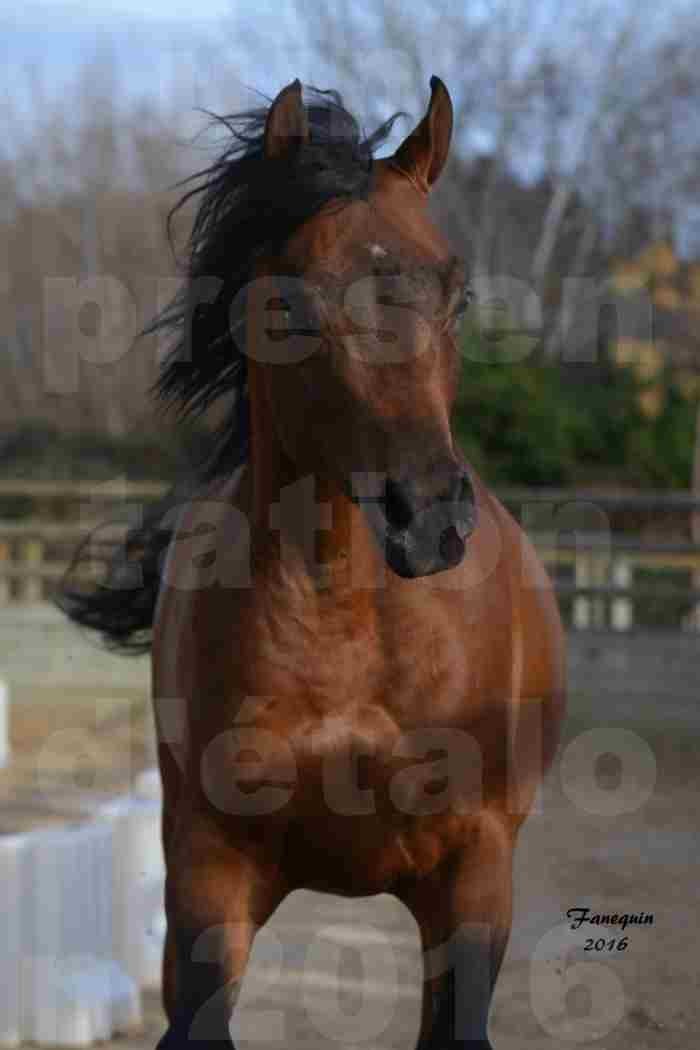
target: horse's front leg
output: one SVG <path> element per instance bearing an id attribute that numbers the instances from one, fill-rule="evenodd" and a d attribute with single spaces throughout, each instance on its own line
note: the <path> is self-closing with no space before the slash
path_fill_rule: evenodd
<path id="1" fill-rule="evenodd" d="M 285 894 L 272 866 L 266 867 L 244 845 L 233 847 L 206 816 L 193 816 L 178 832 L 167 857 L 166 908 L 168 923 L 168 968 L 171 974 L 171 992 L 168 1005 L 169 1027 L 159 1044 L 159 1050 L 189 1050 L 231 1047 L 230 1024 L 255 934 L 270 916 Z"/>
<path id="2" fill-rule="evenodd" d="M 424 977 L 423 1008 L 418 1050 L 492 1050 L 487 1031 L 490 1002 L 509 936 L 512 916 L 512 864 L 514 838 L 506 820 L 489 814 L 475 816 L 467 842 L 431 875 L 412 884 L 399 895 L 418 921 L 424 955 Z"/>

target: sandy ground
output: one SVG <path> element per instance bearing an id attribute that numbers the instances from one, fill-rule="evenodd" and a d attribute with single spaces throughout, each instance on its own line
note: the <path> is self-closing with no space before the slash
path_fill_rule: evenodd
<path id="1" fill-rule="evenodd" d="M 595 785 L 578 776 L 569 764 L 562 789 L 562 761 L 557 760 L 521 837 L 517 860 L 514 928 L 495 996 L 490 1029 L 495 1050 L 558 1050 L 581 1045 L 606 1050 L 686 1050 L 696 1047 L 700 1020 L 698 925 L 698 767 L 699 725 L 696 733 L 640 732 L 650 750 L 655 781 L 647 790 L 622 775 L 631 792 L 630 811 L 605 816 L 590 812 L 597 792 L 612 800 L 621 798 L 620 769 L 600 762 Z M 417 930 L 409 913 L 389 895 L 354 901 L 299 892 L 287 899 L 257 941 L 235 1020 L 238 1048 L 412 1047 L 417 1033 L 421 971 Z M 89 801 L 126 791 L 134 775 L 153 762 L 149 710 L 144 698 L 126 692 L 105 699 L 25 689 L 14 692 L 11 725 L 14 760 L 0 775 L 0 832 L 75 818 Z M 654 925 L 627 928 L 627 950 L 583 951 L 588 936 L 601 936 L 596 926 L 572 931 L 565 912 L 581 906 L 598 913 L 653 913 Z M 113 1041 L 114 1050 L 152 1049 L 164 1026 L 157 994 L 145 996 L 145 1030 Z M 569 723 L 562 754 L 572 755 L 565 745 L 590 726 Z M 619 931 L 602 930 L 606 943 Z"/>

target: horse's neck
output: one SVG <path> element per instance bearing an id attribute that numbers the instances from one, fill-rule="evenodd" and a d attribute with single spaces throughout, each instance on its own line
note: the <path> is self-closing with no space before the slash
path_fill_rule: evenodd
<path id="1" fill-rule="evenodd" d="M 350 586 L 351 571 L 356 579 L 361 571 L 371 571 L 378 559 L 370 533 L 361 511 L 349 501 L 338 484 L 316 475 L 302 475 L 282 456 L 275 470 L 269 464 L 251 463 L 253 514 L 251 538 L 254 545 L 266 551 L 269 558 L 279 562 L 281 570 L 307 577 L 310 584 L 327 588 L 332 584 L 343 589 Z"/>
<path id="2" fill-rule="evenodd" d="M 250 492 L 251 541 L 270 563 L 277 561 L 282 572 L 307 578 L 301 582 L 317 589 L 339 588 L 343 590 L 359 586 L 362 578 L 376 575 L 380 559 L 363 514 L 348 498 L 337 483 L 321 476 L 300 471 L 285 454 L 279 443 L 269 405 L 265 404 L 264 393 L 253 385 L 251 391 Z"/>

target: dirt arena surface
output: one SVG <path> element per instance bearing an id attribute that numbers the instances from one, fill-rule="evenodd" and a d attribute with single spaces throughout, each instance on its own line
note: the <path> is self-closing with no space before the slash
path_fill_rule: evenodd
<path id="1" fill-rule="evenodd" d="M 639 729 L 641 759 L 627 776 L 613 760 L 598 763 L 596 784 L 561 761 L 569 743 L 593 725 L 570 720 L 560 754 L 520 839 L 517 861 L 514 928 L 495 996 L 490 1029 L 494 1050 L 561 1050 L 576 1046 L 610 1050 L 693 1050 L 700 1025 L 698 917 L 698 753 L 700 730 L 669 734 L 656 729 Z M 409 913 L 389 895 L 352 901 L 299 892 L 288 898 L 258 938 L 234 1023 L 239 1050 L 307 1048 L 412 1048 L 418 1032 L 420 959 L 417 930 Z M 21 688 L 13 690 L 11 729 L 14 759 L 0 775 L 0 832 L 83 818 L 91 802 L 127 791 L 134 776 L 153 761 L 150 713 L 145 698 L 126 691 L 96 701 L 93 695 Z M 113 1050 L 152 1050 L 164 1027 L 157 992 L 145 995 L 145 1030 L 112 1041 Z M 587 925 L 574 932 L 565 912 L 572 908 L 589 908 L 592 914 L 653 914 L 653 924 L 617 929 Z M 604 816 L 590 810 L 602 799 L 618 800 L 625 795 L 630 801 L 628 811 Z M 587 938 L 609 942 L 627 934 L 627 950 L 584 951 Z M 654 782 L 648 782 L 650 753 Z"/>

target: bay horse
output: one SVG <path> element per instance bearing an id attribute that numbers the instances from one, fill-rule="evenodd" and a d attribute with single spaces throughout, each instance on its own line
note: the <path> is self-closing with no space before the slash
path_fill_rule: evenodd
<path id="1" fill-rule="evenodd" d="M 222 157 L 194 179 L 183 199 L 198 198 L 184 291 L 152 327 L 178 333 L 157 383 L 160 395 L 195 413 L 218 401 L 227 405 L 216 453 L 187 490 L 177 490 L 134 528 L 104 581 L 90 587 L 66 586 L 61 602 L 67 613 L 122 649 L 152 649 L 153 691 L 162 779 L 167 925 L 162 991 L 169 1024 L 161 1049 L 230 1042 L 229 1023 L 255 934 L 289 893 L 299 887 L 354 897 L 391 892 L 408 907 L 419 927 L 425 967 L 419 1050 L 489 1046 L 487 1012 L 511 927 L 512 866 L 516 837 L 556 749 L 564 702 L 563 635 L 551 585 L 529 541 L 457 449 L 449 424 L 460 374 L 459 324 L 470 298 L 466 269 L 429 217 L 428 199 L 448 157 L 453 121 L 449 91 L 435 76 L 426 115 L 390 158 L 374 158 L 395 117 L 366 139 L 336 93 L 287 85 L 269 107 L 222 119 L 232 139 Z"/>

